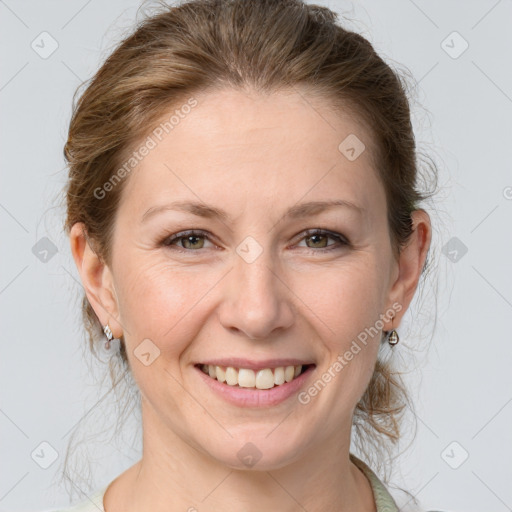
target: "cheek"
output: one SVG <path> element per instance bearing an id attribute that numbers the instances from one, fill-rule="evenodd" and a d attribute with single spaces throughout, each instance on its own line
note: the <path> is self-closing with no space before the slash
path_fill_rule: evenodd
<path id="1" fill-rule="evenodd" d="M 202 325 L 197 319 L 197 308 L 193 307 L 204 293 L 195 283 L 202 282 L 193 276 L 170 267 L 168 263 L 147 257 L 135 262 L 124 260 L 124 272 L 120 280 L 119 300 L 121 320 L 127 332 L 125 337 L 128 356 L 133 375 L 141 391 L 148 401 L 152 403 L 169 400 L 173 403 L 172 409 L 179 408 L 182 401 L 181 387 L 177 381 L 181 381 L 179 364 L 180 358 L 195 335 L 193 329 L 197 324 Z M 143 353 L 149 353 L 148 359 L 144 362 Z"/>
<path id="2" fill-rule="evenodd" d="M 173 335 L 173 330 L 177 329 L 181 322 L 186 316 L 192 305 L 198 301 L 201 295 L 201 290 L 197 283 L 201 281 L 186 273 L 177 271 L 163 261 L 152 261 L 148 258 L 141 260 L 132 264 L 125 264 L 120 287 L 121 291 L 119 299 L 121 319 L 132 338 L 139 339 L 150 338 L 159 346 L 162 339 Z"/>
<path id="3" fill-rule="evenodd" d="M 332 348 L 340 350 L 355 337 L 363 330 L 372 326 L 379 317 L 381 305 L 381 277 L 377 276 L 375 261 L 368 253 L 365 257 L 358 257 L 339 265 L 303 279 L 298 283 L 296 294 L 307 307 L 311 309 L 311 313 L 316 319 L 315 324 L 323 326 L 321 330 L 331 342 Z"/>
<path id="4" fill-rule="evenodd" d="M 331 392 L 323 393 L 321 399 L 326 407 L 338 412 L 333 416 L 345 415 L 355 405 L 362 395 L 372 375 L 380 343 L 381 334 L 376 323 L 382 311 L 381 296 L 382 278 L 377 271 L 374 257 L 369 253 L 365 255 L 332 269 L 310 281 L 309 289 L 303 284 L 299 295 L 312 311 L 308 316 L 313 319 L 315 330 L 321 337 L 326 356 L 318 378 L 327 383 Z"/>

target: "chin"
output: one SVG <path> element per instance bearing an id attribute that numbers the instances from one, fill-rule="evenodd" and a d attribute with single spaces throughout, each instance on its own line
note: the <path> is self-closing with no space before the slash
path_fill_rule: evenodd
<path id="1" fill-rule="evenodd" d="M 268 435 L 270 429 L 266 429 L 261 435 L 243 436 L 233 436 L 228 442 L 221 445 L 216 448 L 204 446 L 205 451 L 212 457 L 227 467 L 237 470 L 268 471 L 279 469 L 289 464 L 298 458 L 299 448 L 288 436 L 281 436 L 276 433 Z M 274 434 L 276 436 L 271 439 Z"/>

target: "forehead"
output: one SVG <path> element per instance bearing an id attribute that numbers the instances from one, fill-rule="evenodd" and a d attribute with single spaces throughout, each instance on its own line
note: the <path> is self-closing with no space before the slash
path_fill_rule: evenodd
<path id="1" fill-rule="evenodd" d="M 129 198 L 130 209 L 134 211 L 164 200 L 185 198 L 202 199 L 218 204 L 239 202 L 245 208 L 253 201 L 257 204 L 281 202 L 296 202 L 302 199 L 315 200 L 335 195 L 352 201 L 366 208 L 383 193 L 374 169 L 372 148 L 373 144 L 359 119 L 349 111 L 339 113 L 325 100 L 314 98 L 298 90 L 289 90 L 267 94 L 227 89 L 194 95 L 197 105 L 174 118 L 173 128 L 158 139 L 154 130 L 150 135 L 155 145 L 138 164 L 130 175 L 123 194 L 124 199 Z M 179 108 L 174 107 L 162 115 L 162 127 Z"/>

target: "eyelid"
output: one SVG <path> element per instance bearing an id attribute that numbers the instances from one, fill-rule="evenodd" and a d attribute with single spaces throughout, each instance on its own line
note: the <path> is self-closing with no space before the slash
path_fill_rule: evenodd
<path id="1" fill-rule="evenodd" d="M 315 235 L 320 235 L 336 239 L 340 242 L 348 245 L 349 243 L 348 239 L 340 233 L 334 232 L 326 229 L 320 228 L 311 228 L 303 231 L 299 234 L 301 238 L 300 237 L 299 242 L 308 237 Z"/>
<path id="2" fill-rule="evenodd" d="M 206 231 L 199 229 L 191 229 L 182 231 L 181 231 L 166 237 L 162 240 L 161 245 L 168 246 L 175 245 L 170 243 L 188 236 L 195 236 L 202 237 L 213 243 L 213 236 Z M 182 252 L 197 252 L 197 251 L 176 247 L 176 248 Z"/>
<path id="3" fill-rule="evenodd" d="M 331 244 L 326 247 L 322 248 L 298 247 L 297 250 L 306 250 L 309 254 L 315 253 L 326 254 L 351 246 L 350 241 L 345 236 L 340 233 L 334 232 L 327 229 L 319 228 L 311 228 L 303 231 L 297 236 L 301 237 L 293 244 L 297 244 L 314 235 L 321 235 L 336 240 L 337 243 Z"/>
<path id="4" fill-rule="evenodd" d="M 293 243 L 298 243 L 309 237 L 316 235 L 325 236 L 337 240 L 338 244 L 331 244 L 324 248 L 304 248 L 310 252 L 319 253 L 326 252 L 350 245 L 350 241 L 342 234 L 321 228 L 310 228 L 300 232 L 297 236 L 301 237 Z M 214 238 L 209 232 L 199 229 L 191 229 L 178 232 L 172 235 L 167 236 L 161 241 L 160 245 L 167 247 L 173 246 L 174 249 L 182 253 L 186 253 L 201 252 L 201 249 L 196 250 L 179 247 L 171 242 L 179 240 L 188 236 L 196 236 L 204 238 L 212 243 Z"/>

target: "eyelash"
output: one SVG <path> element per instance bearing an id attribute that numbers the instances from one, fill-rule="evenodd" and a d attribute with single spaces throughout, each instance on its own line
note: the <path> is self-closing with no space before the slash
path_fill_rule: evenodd
<path id="1" fill-rule="evenodd" d="M 349 246 L 350 242 L 342 236 L 336 233 L 326 230 L 316 228 L 304 231 L 304 236 L 298 241 L 300 242 L 315 235 L 322 235 L 336 240 L 340 245 L 333 244 L 325 248 L 306 248 L 307 252 L 312 253 L 324 253 L 339 249 L 345 246 Z M 212 242 L 207 232 L 200 230 L 189 230 L 174 234 L 165 238 L 161 241 L 161 246 L 168 247 L 174 246 L 173 250 L 183 253 L 199 252 L 201 249 L 196 250 L 181 248 L 173 244 L 172 242 L 186 238 L 190 236 L 202 237 Z"/>

